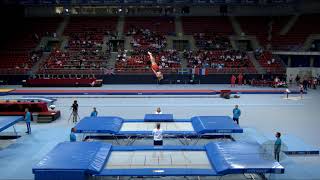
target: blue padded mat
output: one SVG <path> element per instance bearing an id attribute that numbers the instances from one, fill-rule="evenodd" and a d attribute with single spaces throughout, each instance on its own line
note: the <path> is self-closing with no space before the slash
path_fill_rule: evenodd
<path id="1" fill-rule="evenodd" d="M 219 142 L 215 143 L 210 143 L 206 145 L 206 148 L 212 164 L 214 164 L 216 170 L 218 174 L 232 174 L 255 173 L 284 173 L 284 168 L 277 162 L 266 154 L 263 153 L 262 148 L 258 143 L 234 142 Z"/>
<path id="2" fill-rule="evenodd" d="M 243 133 L 243 129 L 238 126 L 229 116 L 196 116 L 191 118 L 192 123 L 195 130 L 198 134 L 215 133 Z"/>
<path id="3" fill-rule="evenodd" d="M 283 143 L 284 142 L 288 148 L 287 150 L 282 150 L 287 154 L 319 154 L 319 148 L 310 145 L 305 143 L 304 141 L 297 137 L 292 135 L 287 134 L 281 137 Z"/>
<path id="4" fill-rule="evenodd" d="M 310 145 L 305 143 L 303 140 L 293 135 L 287 134 L 283 134 L 281 137 L 283 146 L 281 150 L 285 153 L 289 155 L 294 155 L 303 154 L 301 155 L 308 154 L 319 154 L 319 148 Z M 267 134 L 266 137 L 271 141 L 273 145 L 276 139 L 274 135 L 275 134 Z M 285 147 L 287 148 L 284 148 Z"/>
<path id="5" fill-rule="evenodd" d="M 17 123 L 17 122 L 22 121 L 24 117 L 22 116 L 0 116 L 0 132 L 1 132 Z"/>
<path id="6" fill-rule="evenodd" d="M 145 114 L 144 121 L 149 122 L 167 122 L 174 121 L 173 116 L 173 114 Z"/>
<path id="7" fill-rule="evenodd" d="M 48 170 L 48 171 L 53 170 L 65 170 L 63 171 L 71 170 L 69 171 L 76 170 L 81 170 L 87 173 L 94 174 L 100 172 L 104 165 L 110 150 L 111 150 L 111 145 L 109 144 L 98 142 L 64 142 L 59 144 L 50 152 L 37 164 L 33 168 L 33 172 Z"/>
<path id="8" fill-rule="evenodd" d="M 120 129 L 124 120 L 122 118 L 113 116 L 101 116 L 97 117 L 86 117 L 84 118 L 75 126 L 77 134 L 78 133 L 107 133 L 114 134 L 118 132 L 119 132 Z"/>

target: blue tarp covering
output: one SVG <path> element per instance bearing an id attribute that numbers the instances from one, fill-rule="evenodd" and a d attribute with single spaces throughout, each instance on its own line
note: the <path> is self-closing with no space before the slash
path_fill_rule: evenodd
<path id="1" fill-rule="evenodd" d="M 77 134 L 78 133 L 107 133 L 114 134 L 118 133 L 121 127 L 124 120 L 122 118 L 113 116 L 100 116 L 98 117 L 86 117 L 84 118 L 75 126 Z"/>
<path id="2" fill-rule="evenodd" d="M 33 172 L 37 174 L 37 171 L 42 171 L 46 170 L 48 171 L 52 170 L 59 171 L 66 171 L 81 170 L 86 173 L 93 174 L 99 173 L 104 166 L 108 156 L 111 149 L 111 145 L 109 144 L 98 142 L 64 142 L 59 144 L 50 152 L 37 164 L 33 168 Z"/>
<path id="3" fill-rule="evenodd" d="M 206 145 L 207 152 L 210 160 L 218 174 L 236 174 L 241 173 L 239 174 L 246 173 L 284 173 L 284 169 L 281 165 L 266 154 L 262 152 L 262 147 L 257 143 L 235 142 L 219 142 L 215 143 L 210 143 Z"/>
<path id="4" fill-rule="evenodd" d="M 174 121 L 173 116 L 173 114 L 145 114 L 144 121 L 151 122 L 167 122 Z"/>
<path id="5" fill-rule="evenodd" d="M 0 116 L 0 132 L 14 125 L 15 124 L 19 121 L 23 120 L 23 116 Z"/>
<path id="6" fill-rule="evenodd" d="M 191 118 L 192 124 L 194 129 L 198 134 L 215 133 L 242 133 L 243 131 L 244 130 L 238 126 L 229 116 L 196 116 Z"/>

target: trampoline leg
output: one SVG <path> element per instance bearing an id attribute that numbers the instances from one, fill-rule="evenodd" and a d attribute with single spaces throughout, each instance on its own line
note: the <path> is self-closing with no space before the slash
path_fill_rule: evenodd
<path id="1" fill-rule="evenodd" d="M 121 145 L 117 136 L 114 136 L 114 138 L 117 144 L 120 145 Z"/>
<path id="2" fill-rule="evenodd" d="M 201 138 L 201 136 L 198 136 L 193 144 L 194 145 L 196 145 L 199 141 Z"/>
<path id="3" fill-rule="evenodd" d="M 255 180 L 254 176 L 251 174 L 244 174 L 244 175 L 246 179 L 250 179 Z"/>
<path id="4" fill-rule="evenodd" d="M 17 132 L 14 125 L 11 127 L 13 127 L 15 136 L 18 136 Z"/>

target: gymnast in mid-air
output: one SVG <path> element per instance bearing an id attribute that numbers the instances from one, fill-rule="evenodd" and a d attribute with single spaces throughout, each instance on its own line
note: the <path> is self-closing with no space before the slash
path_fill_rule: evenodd
<path id="1" fill-rule="evenodd" d="M 161 72 L 159 67 L 156 62 L 156 61 L 151 52 L 148 52 L 149 58 L 150 56 L 151 68 L 152 70 L 156 76 L 158 80 L 159 81 L 160 81 L 164 78 L 162 72 Z"/>

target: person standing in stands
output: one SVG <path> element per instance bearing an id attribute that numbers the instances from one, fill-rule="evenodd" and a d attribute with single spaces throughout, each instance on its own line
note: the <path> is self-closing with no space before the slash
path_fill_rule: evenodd
<path id="1" fill-rule="evenodd" d="M 156 126 L 155 130 L 154 128 L 152 132 L 154 141 L 154 146 L 162 146 L 163 144 L 163 131 L 160 127 L 160 123 L 157 123 Z"/>
<path id="2" fill-rule="evenodd" d="M 31 134 L 31 125 L 30 127 L 31 121 L 31 113 L 30 113 L 28 108 L 26 108 L 25 111 L 25 117 L 24 118 L 26 122 L 27 128 L 27 132 L 25 133 L 30 134 Z"/>
<path id="3" fill-rule="evenodd" d="M 76 128 L 72 127 L 74 128 L 71 128 L 70 138 L 70 142 L 76 142 L 76 138 L 75 131 L 76 133 Z"/>
<path id="4" fill-rule="evenodd" d="M 236 76 L 232 75 L 231 78 L 231 87 L 235 87 L 236 80 Z"/>
<path id="5" fill-rule="evenodd" d="M 91 111 L 90 117 L 97 117 L 98 113 L 96 109 L 96 107 L 94 107 L 92 113 Z"/>
<path id="6" fill-rule="evenodd" d="M 309 90 L 308 89 L 308 83 L 307 79 L 304 79 L 302 82 L 304 90 L 305 91 Z"/>
<path id="7" fill-rule="evenodd" d="M 236 105 L 235 104 L 235 108 L 233 110 L 233 119 L 239 126 L 239 118 L 241 114 L 241 111 L 238 107 L 240 106 Z"/>
<path id="8" fill-rule="evenodd" d="M 241 73 L 238 75 L 238 85 L 242 85 L 243 81 L 242 83 L 243 80 L 243 77 Z"/>
<path id="9" fill-rule="evenodd" d="M 295 79 L 295 80 L 298 86 L 300 83 L 300 76 L 298 74 Z"/>
<path id="10" fill-rule="evenodd" d="M 161 107 L 158 107 L 155 112 L 155 114 L 162 114 L 162 112 L 160 108 Z"/>
<path id="11" fill-rule="evenodd" d="M 281 146 L 281 141 L 280 136 L 281 138 L 281 133 L 279 132 L 277 132 L 276 135 L 275 135 L 277 139 L 276 140 L 274 146 L 274 151 L 275 161 L 276 159 L 279 163 L 280 156 Z"/>

